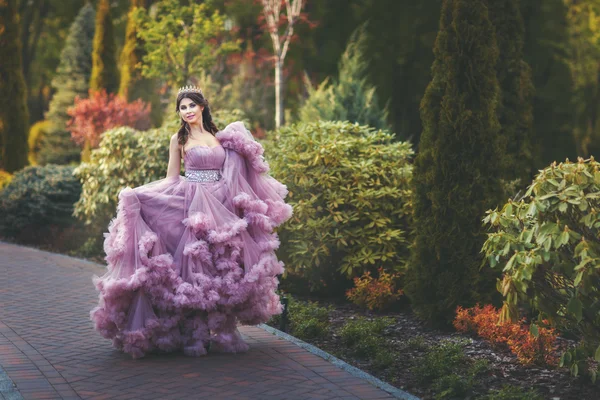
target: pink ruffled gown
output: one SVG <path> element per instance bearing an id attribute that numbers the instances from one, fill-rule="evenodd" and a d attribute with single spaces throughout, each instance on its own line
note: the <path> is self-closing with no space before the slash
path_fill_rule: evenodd
<path id="1" fill-rule="evenodd" d="M 117 216 L 109 224 L 104 243 L 108 272 L 101 277 L 94 277 L 94 283 L 99 293 L 99 304 L 90 313 L 96 329 L 106 338 L 112 339 L 114 346 L 136 358 L 152 351 L 173 351 L 181 349 L 188 355 L 203 355 L 210 340 L 211 351 L 242 352 L 248 349 L 236 327 L 238 323 L 253 325 L 265 322 L 273 315 L 283 311 L 276 291 L 278 283 L 277 275 L 283 273 L 283 264 L 274 254 L 280 243 L 274 228 L 290 218 L 293 210 L 284 200 L 288 188 L 267 174 L 269 167 L 262 156 L 263 148 L 240 122 L 234 122 L 215 135 L 221 146 L 214 147 L 196 146 L 187 150 L 184 160 L 187 175 L 163 179 L 135 188 L 125 188 L 119 194 Z"/>

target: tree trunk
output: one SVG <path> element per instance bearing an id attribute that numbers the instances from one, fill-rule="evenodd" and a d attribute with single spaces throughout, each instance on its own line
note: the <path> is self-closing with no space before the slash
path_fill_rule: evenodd
<path id="1" fill-rule="evenodd" d="M 283 97 L 283 91 L 282 93 L 283 85 L 283 76 L 282 65 L 283 63 L 281 59 L 277 58 L 275 65 L 275 93 L 276 101 L 275 120 L 275 124 L 277 129 L 281 127 L 284 123 Z"/>

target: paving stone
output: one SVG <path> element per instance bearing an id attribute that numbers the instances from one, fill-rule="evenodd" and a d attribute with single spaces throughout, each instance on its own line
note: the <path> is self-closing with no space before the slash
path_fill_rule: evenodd
<path id="1" fill-rule="evenodd" d="M 202 399 L 322 399 L 345 398 L 351 399 L 394 398 L 387 393 L 318 357 L 297 345 L 254 326 L 240 327 L 240 331 L 250 346 L 249 352 L 242 354 L 209 354 L 203 357 L 191 358 L 179 353 L 153 355 L 137 360 L 112 348 L 110 341 L 103 339 L 93 328 L 88 312 L 97 304 L 97 295 L 90 278 L 104 273 L 104 266 L 73 258 L 0 242 L 0 370 L 4 370 L 7 379 L 0 381 L 0 399 L 50 399 L 54 398 L 111 399 L 176 399 L 187 398 Z"/>

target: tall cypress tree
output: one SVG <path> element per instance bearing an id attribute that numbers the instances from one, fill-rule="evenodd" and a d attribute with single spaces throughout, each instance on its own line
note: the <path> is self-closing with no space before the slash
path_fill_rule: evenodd
<path id="1" fill-rule="evenodd" d="M 135 9 L 139 7 L 147 7 L 149 0 L 131 0 L 126 29 L 126 33 L 124 45 L 120 56 L 121 62 L 119 94 L 124 97 L 129 101 L 140 99 L 151 103 L 152 109 L 151 117 L 154 125 L 157 126 L 161 125 L 162 113 L 160 99 L 157 93 L 155 80 L 142 77 L 141 71 L 137 66 L 141 61 L 144 54 L 143 46 L 141 39 L 137 38 L 137 25 L 135 21 L 132 17 Z"/>
<path id="2" fill-rule="evenodd" d="M 114 29 L 111 16 L 109 0 L 99 0 L 97 6 L 95 26 L 95 32 L 93 41 L 92 64 L 92 71 L 90 81 L 90 90 L 97 91 L 104 89 L 110 93 L 118 92 L 119 86 L 119 74 L 116 57 L 116 48 L 114 36 Z"/>
<path id="3" fill-rule="evenodd" d="M 493 27 L 489 19 L 486 2 L 481 0 L 444 0 L 439 30 L 434 49 L 435 60 L 432 69 L 432 80 L 427 88 L 421 104 L 423 129 L 413 174 L 415 240 L 407 273 L 406 291 L 416 313 L 431 325 L 444 326 L 452 320 L 455 307 L 459 305 L 472 305 L 494 291 L 495 282 L 486 281 L 478 269 L 481 263 L 480 249 L 486 237 L 481 221 L 487 209 L 500 203 L 501 189 L 498 177 L 500 170 L 499 125 L 496 114 L 499 92 L 495 69 L 498 56 L 498 51 Z"/>
<path id="4" fill-rule="evenodd" d="M 94 26 L 95 10 L 88 2 L 79 12 L 75 20 L 70 27 L 68 36 L 61 54 L 60 62 L 52 82 L 52 87 L 55 91 L 50 103 L 46 117 L 52 124 L 51 129 L 41 141 L 38 159 L 39 164 L 53 163 L 64 164 L 78 161 L 80 150 L 70 138 L 70 133 L 65 126 L 69 118 L 66 110 L 73 105 L 76 96 L 87 97 L 91 70 L 91 62 L 92 42 L 94 34 Z"/>
<path id="5" fill-rule="evenodd" d="M 0 141 L 2 157 L 0 161 L 0 167 L 9 172 L 17 171 L 28 164 L 28 132 L 29 116 L 27 106 L 27 90 L 22 68 L 22 60 L 21 55 L 22 45 L 20 40 L 19 19 L 16 0 L 9 0 L 0 2 L 0 30 L 0 84 Z"/>
<path id="6" fill-rule="evenodd" d="M 534 157 L 532 145 L 533 125 L 533 113 L 532 104 L 534 92 L 530 67 L 523 59 L 524 33 L 524 24 L 519 6 L 520 0 L 494 0 L 488 2 L 490 19 L 495 28 L 496 38 L 499 51 L 499 57 L 496 69 L 501 92 L 501 100 L 498 105 L 497 113 L 501 128 L 500 135 L 505 144 L 505 153 L 504 160 L 506 169 L 503 175 L 509 179 L 520 179 L 521 186 L 529 184 L 535 172 Z"/>

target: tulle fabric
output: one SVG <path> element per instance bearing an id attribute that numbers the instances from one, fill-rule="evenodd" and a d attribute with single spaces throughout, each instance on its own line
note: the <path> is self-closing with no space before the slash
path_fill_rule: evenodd
<path id="1" fill-rule="evenodd" d="M 136 188 L 125 188 L 119 193 L 116 217 L 109 224 L 104 243 L 108 271 L 104 275 L 93 279 L 99 294 L 99 304 L 89 313 L 96 329 L 117 348 L 139 358 L 149 352 L 183 350 L 185 354 L 196 356 L 205 354 L 207 343 L 211 343 L 211 351 L 242 352 L 248 349 L 236 327 L 238 323 L 253 325 L 264 322 L 283 310 L 275 290 L 279 284 L 277 276 L 283 272 L 283 263 L 277 259 L 275 252 L 280 243 L 274 228 L 291 217 L 292 209 L 284 200 L 287 194 L 287 187 L 268 175 L 268 165 L 264 159 L 262 146 L 254 140 L 241 122 L 235 122 L 215 135 L 222 145 L 214 148 L 201 146 L 191 148 L 185 155 L 185 168 L 221 170 L 222 179 L 215 182 L 191 182 L 180 176 L 162 179 Z"/>

